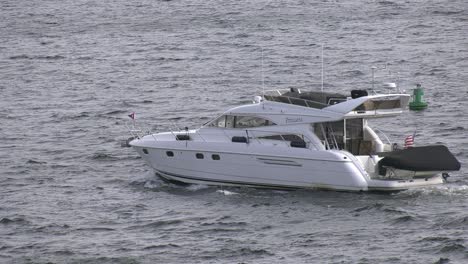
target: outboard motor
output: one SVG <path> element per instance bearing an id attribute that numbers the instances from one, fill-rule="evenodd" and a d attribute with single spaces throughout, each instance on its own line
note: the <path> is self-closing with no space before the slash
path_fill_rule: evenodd
<path id="1" fill-rule="evenodd" d="M 351 97 L 354 99 L 365 96 L 369 95 L 368 94 L 367 90 L 352 90 L 351 93 Z"/>

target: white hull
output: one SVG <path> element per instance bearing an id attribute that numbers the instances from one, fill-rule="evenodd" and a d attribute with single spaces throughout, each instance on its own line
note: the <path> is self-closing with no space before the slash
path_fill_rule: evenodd
<path id="1" fill-rule="evenodd" d="M 353 160 L 351 154 L 340 151 L 316 151 L 304 150 L 304 158 L 297 157 L 297 149 L 294 149 L 295 155 L 288 154 L 286 148 L 283 155 L 265 155 L 269 148 L 264 148 L 265 153 L 261 153 L 263 146 L 255 146 L 255 153 L 243 152 L 225 152 L 213 150 L 202 150 L 201 148 L 205 143 L 195 148 L 196 142 L 191 142 L 190 150 L 183 148 L 178 149 L 170 148 L 147 148 L 148 154 L 143 153 L 141 148 L 136 147 L 138 151 L 159 176 L 169 180 L 192 184 L 199 184 L 229 186 L 239 186 L 280 189 L 319 189 L 349 191 L 395 191 L 443 183 L 442 177 L 430 177 L 418 179 L 398 180 L 380 180 L 372 179 L 357 159 Z M 221 160 L 213 160 L 211 154 L 219 155 Z M 203 154 L 203 159 L 196 159 L 197 152 Z M 174 152 L 174 157 L 168 157 L 166 151 Z M 240 144 L 237 148 L 248 148 L 248 145 Z M 179 142 L 172 142 L 176 144 L 182 144 Z"/>
<path id="2" fill-rule="evenodd" d="M 307 187 L 291 185 L 271 185 L 236 182 L 225 182 L 218 179 L 212 179 L 208 180 L 205 178 L 195 178 L 164 173 L 156 170 L 157 175 L 165 180 L 179 182 L 189 184 L 198 184 L 218 186 L 250 187 L 254 188 L 277 189 L 308 189 L 325 190 L 348 191 L 371 191 L 388 192 L 401 191 L 416 188 L 427 187 L 444 183 L 442 176 L 436 176 L 425 179 L 419 179 L 403 181 L 391 180 L 373 180 L 369 181 L 368 186 L 366 190 L 361 189 L 359 190 L 354 188 L 350 189 L 336 188 L 336 186 L 315 185 L 311 184 Z"/>

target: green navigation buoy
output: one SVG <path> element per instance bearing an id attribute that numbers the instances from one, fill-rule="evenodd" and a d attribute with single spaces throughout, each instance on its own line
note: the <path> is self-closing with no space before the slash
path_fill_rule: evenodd
<path id="1" fill-rule="evenodd" d="M 415 88 L 413 91 L 413 101 L 409 103 L 409 109 L 417 111 L 426 109 L 428 105 L 427 103 L 423 101 L 423 98 L 422 98 L 424 94 L 423 89 L 422 89 L 420 84 L 417 84 L 416 90 Z"/>

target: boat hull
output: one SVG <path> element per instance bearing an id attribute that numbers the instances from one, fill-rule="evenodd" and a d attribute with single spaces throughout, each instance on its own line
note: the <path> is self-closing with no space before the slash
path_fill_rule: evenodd
<path id="1" fill-rule="evenodd" d="M 426 179 L 404 180 L 373 180 L 369 181 L 367 189 L 358 190 L 353 188 L 340 188 L 338 189 L 333 186 L 317 185 L 311 185 L 307 187 L 292 185 L 285 185 L 257 184 L 241 182 L 221 181 L 217 179 L 195 178 L 188 176 L 175 175 L 170 173 L 155 170 L 156 175 L 168 182 L 179 184 L 198 184 L 214 186 L 248 187 L 253 188 L 284 190 L 294 190 L 303 189 L 324 190 L 347 191 L 389 192 L 395 192 L 424 187 L 428 187 L 443 184 L 445 180 L 440 176 L 434 176 Z"/>
<path id="2" fill-rule="evenodd" d="M 159 176 L 167 180 L 191 184 L 200 184 L 224 186 L 240 186 L 260 188 L 283 189 L 318 189 L 348 191 L 397 191 L 417 187 L 433 185 L 442 183 L 442 178 L 428 177 L 423 179 L 409 180 L 372 180 L 359 162 L 351 157 L 349 153 L 340 151 L 315 151 L 306 150 L 300 155 L 300 150 L 294 150 L 295 155 L 286 152 L 281 155 L 268 155 L 268 149 L 257 146 L 254 151 L 250 149 L 245 149 L 246 144 L 239 144 L 240 148 L 235 152 L 228 152 L 222 151 L 223 147 L 217 148 L 206 148 L 207 144 L 196 146 L 192 145 L 191 149 L 170 147 L 159 148 L 153 147 L 134 147 Z"/>
<path id="3" fill-rule="evenodd" d="M 313 153 L 309 150 L 303 150 L 303 156 L 297 153 L 302 151 L 295 150 L 295 155 L 288 153 L 281 153 L 284 155 L 267 155 L 268 149 L 257 146 L 254 151 L 246 149 L 245 144 L 238 144 L 245 146 L 240 146 L 237 152 L 228 152 L 222 151 L 223 147 L 217 149 L 211 148 L 202 148 L 202 145 L 188 149 L 182 148 L 164 148 L 134 147 L 148 164 L 159 174 L 167 179 L 188 183 L 200 183 L 214 185 L 252 186 L 270 188 L 316 188 L 340 190 L 346 190 L 365 191 L 367 187 L 366 177 L 353 161 L 341 153 Z M 318 156 L 326 156 L 321 158 Z"/>

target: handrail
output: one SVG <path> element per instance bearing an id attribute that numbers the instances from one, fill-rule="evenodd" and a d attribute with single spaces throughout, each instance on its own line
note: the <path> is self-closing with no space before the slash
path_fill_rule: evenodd
<path id="1" fill-rule="evenodd" d="M 377 128 L 373 128 L 378 132 L 381 133 L 385 138 L 387 140 L 388 144 L 392 145 L 392 143 L 387 136 L 383 131 Z"/>
<path id="2" fill-rule="evenodd" d="M 282 139 L 279 141 L 286 143 L 285 146 L 290 147 L 289 141 L 284 138 L 282 134 L 293 134 L 302 135 L 302 138 L 309 148 L 313 142 L 313 141 L 304 135 L 302 131 L 287 131 L 289 132 L 281 131 L 262 130 L 256 129 L 244 129 L 248 139 L 254 139 L 259 144 L 263 144 L 267 143 L 260 137 L 265 136 L 273 136 L 278 135 Z M 177 130 L 172 130 L 166 131 L 171 134 L 176 138 L 176 135 L 182 133 L 187 133 L 187 130 L 182 130 L 177 127 L 177 125 L 170 121 L 170 126 L 175 127 Z M 222 129 L 222 136 L 231 141 L 233 136 L 238 135 L 235 131 L 226 131 L 225 129 Z M 129 126 L 125 124 L 133 136 L 137 135 L 138 139 L 144 136 L 144 134 L 140 135 L 141 129 L 135 130 L 131 130 Z M 203 142 L 208 142 L 199 132 L 197 128 L 193 133 Z M 156 133 L 147 133 L 156 141 L 160 140 L 154 135 L 159 132 L 157 130 Z M 248 140 L 249 143 L 253 141 Z M 133 128 L 136 128 L 135 124 Z M 228 134 L 227 132 L 232 132 Z M 261 133 L 263 135 L 258 135 Z M 312 144 L 315 146 L 317 144 Z"/>
<path id="3" fill-rule="evenodd" d="M 198 131 L 199 130 L 195 130 L 195 133 L 204 141 L 202 142 L 207 142 L 201 135 Z"/>
<path id="4" fill-rule="evenodd" d="M 302 132 L 298 131 L 283 132 L 283 131 L 276 131 L 256 130 L 248 130 L 251 135 L 253 135 L 252 139 L 253 138 L 256 139 L 261 145 L 262 143 L 261 138 L 260 138 L 257 136 L 255 136 L 255 133 L 259 132 L 266 133 L 270 134 L 270 136 L 274 136 L 276 135 L 280 136 L 281 140 L 281 142 L 291 142 L 285 138 L 284 138 L 283 134 L 297 134 L 302 136 L 302 139 L 309 147 L 312 142 L 309 138 L 305 136 Z M 289 147 L 292 147 L 288 144 L 285 144 Z M 267 136 L 269 135 L 264 135 Z"/>
<path id="5" fill-rule="evenodd" d="M 308 138 L 301 132 L 297 131 L 284 132 L 280 131 L 255 130 L 246 129 L 244 130 L 248 138 L 247 143 L 253 142 L 249 140 L 250 139 L 254 139 L 259 144 L 266 144 L 263 141 L 262 136 L 273 136 L 277 135 L 281 138 L 280 142 L 286 143 L 285 146 L 292 147 L 287 143 L 291 141 L 284 138 L 282 134 L 296 134 L 301 135 L 304 142 L 309 146 L 311 145 L 312 141 Z M 222 130 L 223 134 L 221 135 L 230 141 L 232 140 L 232 137 L 238 135 L 237 133 L 228 133 L 224 130 Z M 202 142 L 207 142 L 205 138 L 196 130 L 195 130 L 194 134 L 198 135 Z M 176 138 L 177 134 L 187 131 L 178 130 L 180 131 L 168 131 Z M 154 135 L 155 134 L 150 135 L 156 140 L 154 141 L 158 141 Z M 264 134 L 259 137 L 259 132 Z"/>
<path id="6" fill-rule="evenodd" d="M 127 122 L 124 123 L 127 129 L 132 137 L 139 138 L 143 136 L 143 134 L 140 136 L 139 132 L 143 132 L 141 128 L 140 130 L 136 125 L 136 122 L 134 121 L 131 129 L 130 127 L 129 127 Z"/>
<path id="7" fill-rule="evenodd" d="M 283 101 L 273 100 L 269 100 L 267 97 L 275 98 L 280 98 L 278 97 L 284 98 L 289 102 L 286 102 L 292 105 L 296 105 L 303 106 L 311 108 L 317 108 L 317 104 L 320 107 L 325 107 L 329 106 L 328 104 L 317 101 L 309 100 L 301 98 L 287 96 L 280 94 L 282 95 L 265 95 L 268 96 L 263 98 L 266 99 L 264 100 L 275 102 L 281 102 Z M 291 99 L 298 101 L 303 102 L 303 104 L 295 104 Z M 312 105 L 315 104 L 316 106 Z"/>

